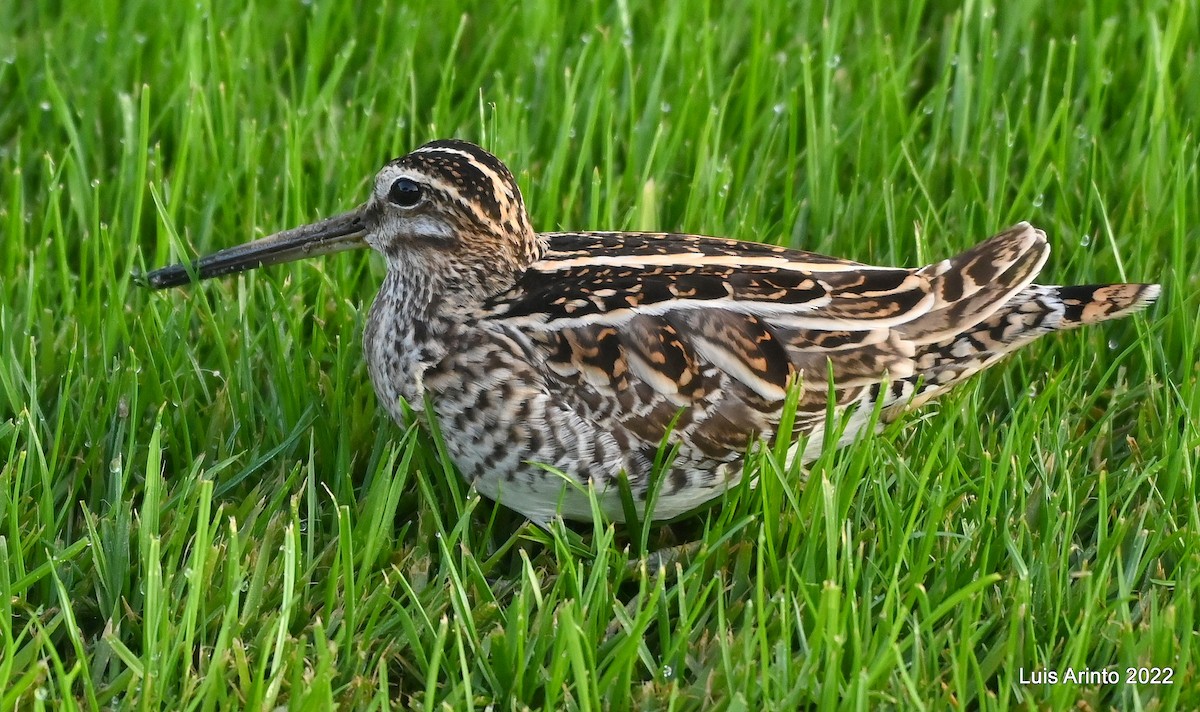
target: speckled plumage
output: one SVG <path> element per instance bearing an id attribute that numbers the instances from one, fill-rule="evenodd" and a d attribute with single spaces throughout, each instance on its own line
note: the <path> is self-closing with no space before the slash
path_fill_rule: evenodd
<path id="1" fill-rule="evenodd" d="M 741 477 L 743 457 L 756 442 L 773 440 L 789 388 L 799 388 L 795 432 L 809 443 L 790 452 L 808 461 L 818 453 L 832 374 L 837 407 L 853 409 L 842 443 L 858 435 L 877 403 L 885 421 L 937 395 L 1045 333 L 1124 316 L 1155 301 L 1158 285 L 1042 286 L 1031 283 L 1050 252 L 1044 233 L 1023 222 L 953 258 L 915 269 L 877 267 L 779 247 L 692 235 L 606 232 L 534 233 L 512 174 L 496 157 L 465 141 L 435 141 L 387 164 L 377 176 L 371 200 L 351 213 L 148 275 L 152 286 L 162 287 L 300 257 L 368 245 L 384 255 L 389 270 L 367 320 L 363 347 L 373 385 L 386 411 L 402 421 L 404 399 L 417 409 L 428 398 L 451 458 L 480 492 L 542 523 L 556 516 L 590 519 L 589 482 L 608 516 L 623 519 L 617 476 L 624 472 L 640 509 L 663 438 L 679 447 L 665 474 L 652 516 L 672 518 L 717 496 Z"/>

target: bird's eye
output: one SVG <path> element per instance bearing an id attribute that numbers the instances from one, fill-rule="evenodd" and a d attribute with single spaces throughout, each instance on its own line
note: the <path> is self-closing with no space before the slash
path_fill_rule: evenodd
<path id="1" fill-rule="evenodd" d="M 399 207 L 410 208 L 415 206 L 422 201 L 422 188 L 418 183 L 408 178 L 400 178 L 393 182 L 389 190 L 388 196 L 388 200 Z"/>

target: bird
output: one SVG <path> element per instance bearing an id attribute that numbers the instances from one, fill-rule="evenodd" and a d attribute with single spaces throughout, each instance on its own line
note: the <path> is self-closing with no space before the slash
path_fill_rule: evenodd
<path id="1" fill-rule="evenodd" d="M 768 244 L 687 234 L 636 232 L 534 232 L 517 180 L 503 162 L 474 143 L 452 139 L 429 142 L 381 167 L 367 201 L 349 212 L 147 273 L 142 283 L 160 289 L 307 257 L 367 246 L 382 255 L 387 271 L 363 326 L 363 353 L 375 392 L 386 413 L 403 425 L 416 413 L 434 418 L 455 468 L 479 493 L 545 526 L 556 518 L 592 521 L 594 501 L 611 520 L 681 518 L 741 481 L 746 460 L 758 447 L 777 447 L 786 402 L 796 404 L 783 448 L 788 462 L 811 463 L 821 452 L 829 411 L 843 420 L 838 447 L 941 394 L 1045 334 L 1126 316 L 1151 305 L 1161 293 L 1159 284 L 1044 285 L 1033 283 L 1050 250 L 1045 233 L 1023 221 L 951 258 L 917 268 L 881 267 Z"/>

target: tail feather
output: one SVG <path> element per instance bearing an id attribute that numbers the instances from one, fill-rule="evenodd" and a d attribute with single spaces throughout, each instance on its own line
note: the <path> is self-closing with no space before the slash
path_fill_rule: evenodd
<path id="1" fill-rule="evenodd" d="M 1159 284 L 1109 284 L 1105 285 L 1090 285 L 1038 287 L 1051 292 L 1046 298 L 1052 302 L 1061 303 L 1063 311 L 1058 330 L 1069 329 L 1123 317 L 1141 310 L 1154 303 L 1162 292 Z"/>
<path id="2" fill-rule="evenodd" d="M 1162 288 L 1156 284 L 1110 284 L 1105 285 L 1054 286 L 1030 285 L 985 319 L 957 334 L 926 346 L 919 351 L 914 375 L 897 392 L 913 401 L 896 406 L 915 407 L 939 395 L 963 380 L 987 368 L 1043 335 L 1127 316 L 1148 307 L 1159 297 Z"/>

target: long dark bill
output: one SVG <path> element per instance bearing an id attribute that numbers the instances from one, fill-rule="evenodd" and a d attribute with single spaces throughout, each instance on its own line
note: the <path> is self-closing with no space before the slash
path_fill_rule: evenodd
<path id="1" fill-rule="evenodd" d="M 315 223 L 283 231 L 239 246 L 228 248 L 198 259 L 187 265 L 178 264 L 154 270 L 143 276 L 140 282 L 154 290 L 189 284 L 194 277 L 197 281 L 246 271 L 260 267 L 353 249 L 366 247 L 362 207 L 355 210 Z"/>

